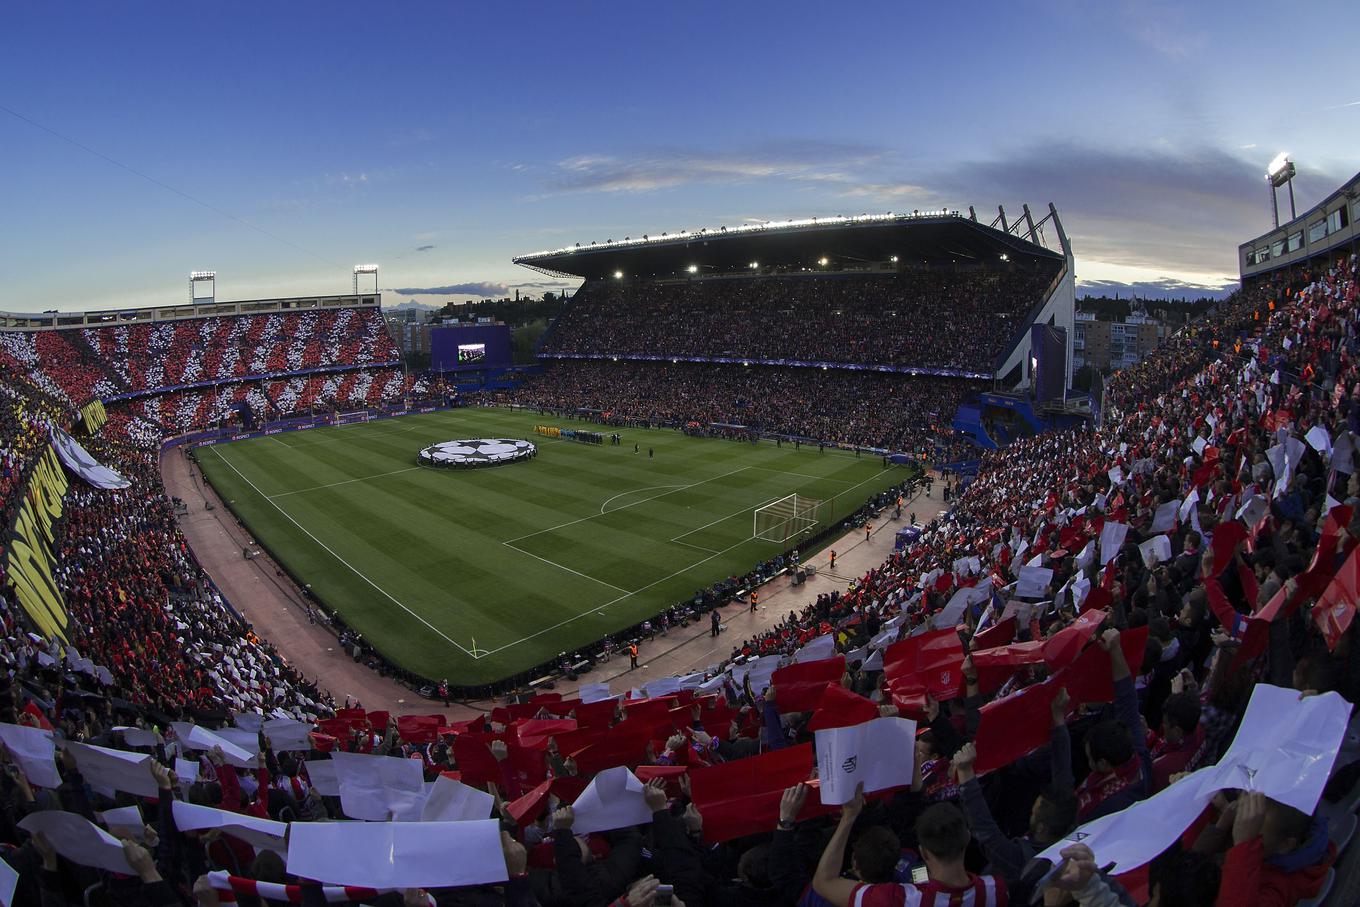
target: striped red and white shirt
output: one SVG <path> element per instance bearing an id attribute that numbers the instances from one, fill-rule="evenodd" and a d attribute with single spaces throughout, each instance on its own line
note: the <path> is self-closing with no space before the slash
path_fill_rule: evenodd
<path id="1" fill-rule="evenodd" d="M 992 876 L 978 876 L 969 874 L 970 884 L 960 887 L 948 886 L 933 880 L 920 884 L 896 883 L 862 884 L 854 889 L 850 902 L 851 907 L 1007 907 L 1008 899 L 1004 882 Z"/>

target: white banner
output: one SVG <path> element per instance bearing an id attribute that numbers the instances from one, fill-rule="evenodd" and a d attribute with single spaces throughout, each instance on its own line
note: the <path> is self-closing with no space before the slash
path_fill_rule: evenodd
<path id="1" fill-rule="evenodd" d="M 50 430 L 51 440 L 54 448 L 67 468 L 94 487 L 107 490 L 129 488 L 130 481 L 115 471 L 99 463 L 77 442 L 69 434 L 54 426 Z"/>

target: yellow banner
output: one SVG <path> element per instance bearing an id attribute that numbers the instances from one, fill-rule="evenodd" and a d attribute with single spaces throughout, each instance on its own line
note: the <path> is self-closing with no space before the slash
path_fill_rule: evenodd
<path id="1" fill-rule="evenodd" d="M 107 415 L 105 407 L 101 400 L 96 399 L 81 408 L 80 413 L 88 434 L 92 435 L 107 422 Z"/>
<path id="2" fill-rule="evenodd" d="M 53 448 L 49 445 L 38 461 L 31 475 L 12 530 L 6 558 L 7 571 L 20 602 L 40 633 L 47 638 L 67 639 L 65 631 L 69 621 L 64 599 L 55 579 L 56 551 L 55 529 L 63 514 L 63 498 L 69 486 L 69 480 Z"/>

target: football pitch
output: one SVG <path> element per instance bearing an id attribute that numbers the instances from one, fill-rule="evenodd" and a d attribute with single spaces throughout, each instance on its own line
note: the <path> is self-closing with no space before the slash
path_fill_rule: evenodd
<path id="1" fill-rule="evenodd" d="M 753 509 L 792 493 L 824 501 L 827 519 L 843 519 L 871 495 L 907 478 L 905 467 L 884 468 L 879 457 L 836 451 L 687 437 L 673 430 L 621 429 L 624 444 L 599 446 L 534 435 L 536 423 L 595 430 L 597 426 L 505 409 L 469 408 L 276 435 L 198 449 L 196 455 L 205 475 L 258 541 L 300 581 L 393 662 L 425 676 L 467 686 L 498 681 L 655 614 L 731 573 L 740 575 L 784 546 L 753 538 Z M 538 446 L 537 458 L 469 471 L 416 466 L 419 449 L 448 439 L 529 438 Z"/>

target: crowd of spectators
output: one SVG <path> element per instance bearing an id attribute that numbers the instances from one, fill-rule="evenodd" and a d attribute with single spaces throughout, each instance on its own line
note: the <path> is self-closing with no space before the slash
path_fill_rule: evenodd
<path id="1" fill-rule="evenodd" d="M 593 413 L 603 424 L 622 426 L 738 426 L 753 432 L 797 436 L 833 444 L 922 452 L 928 459 L 936 459 L 935 443 L 953 440 L 952 418 L 965 397 L 986 387 L 980 382 L 954 378 L 917 377 L 891 373 L 787 367 L 705 365 L 690 363 L 567 361 L 550 365 L 515 389 L 493 399 L 559 414 Z"/>
<path id="2" fill-rule="evenodd" d="M 1355 432 L 1360 415 L 1360 314 L 1354 257 L 1242 292 L 1111 383 L 1102 427 L 1033 437 L 985 457 L 978 477 L 909 546 L 699 674 L 654 681 L 626 700 L 548 693 L 465 720 L 330 708 L 201 586 L 156 482 L 153 456 L 112 437 L 90 450 L 135 479 L 127 492 L 75 491 L 61 536 L 63 581 L 78 621 L 77 652 L 29 636 L 7 605 L 0 721 L 51 726 L 55 737 L 4 726 L 4 860 L 17 871 L 14 905 L 334 902 L 651 907 L 656 904 L 1005 905 L 1009 903 L 1295 905 L 1334 885 L 1332 903 L 1354 903 L 1358 736 L 1344 727 L 1360 687 L 1360 650 L 1353 638 L 1360 517 Z M 818 759 L 837 728 L 913 719 L 905 742 L 863 761 L 890 780 L 822 805 L 839 774 L 860 771 L 859 758 Z M 1288 702 L 1260 721 L 1259 701 Z"/>
<path id="3" fill-rule="evenodd" d="M 1047 269 L 1022 270 L 1018 266 L 1010 269 L 949 269 L 910 271 L 892 275 L 803 276 L 703 280 L 683 282 L 598 282 L 582 286 L 543 344 L 546 353 L 749 358 L 753 360 L 795 360 L 945 369 L 991 374 L 999 354 L 1008 346 L 1054 275 Z"/>
<path id="4" fill-rule="evenodd" d="M 283 418 L 319 409 L 349 409 L 379 406 L 386 402 L 402 398 L 406 380 L 402 368 L 363 369 L 225 384 L 215 388 L 174 391 L 134 398 L 121 405 L 134 419 L 156 429 L 164 436 L 174 436 L 223 424 L 240 424 L 239 405 L 246 404 L 257 422 Z"/>
<path id="5" fill-rule="evenodd" d="M 78 406 L 95 397 L 102 399 L 201 382 L 218 381 L 328 367 L 389 364 L 401 359 L 377 308 L 349 308 L 201 318 L 92 328 L 34 332 L 0 331 L 0 352 L 23 369 L 45 390 Z"/>

